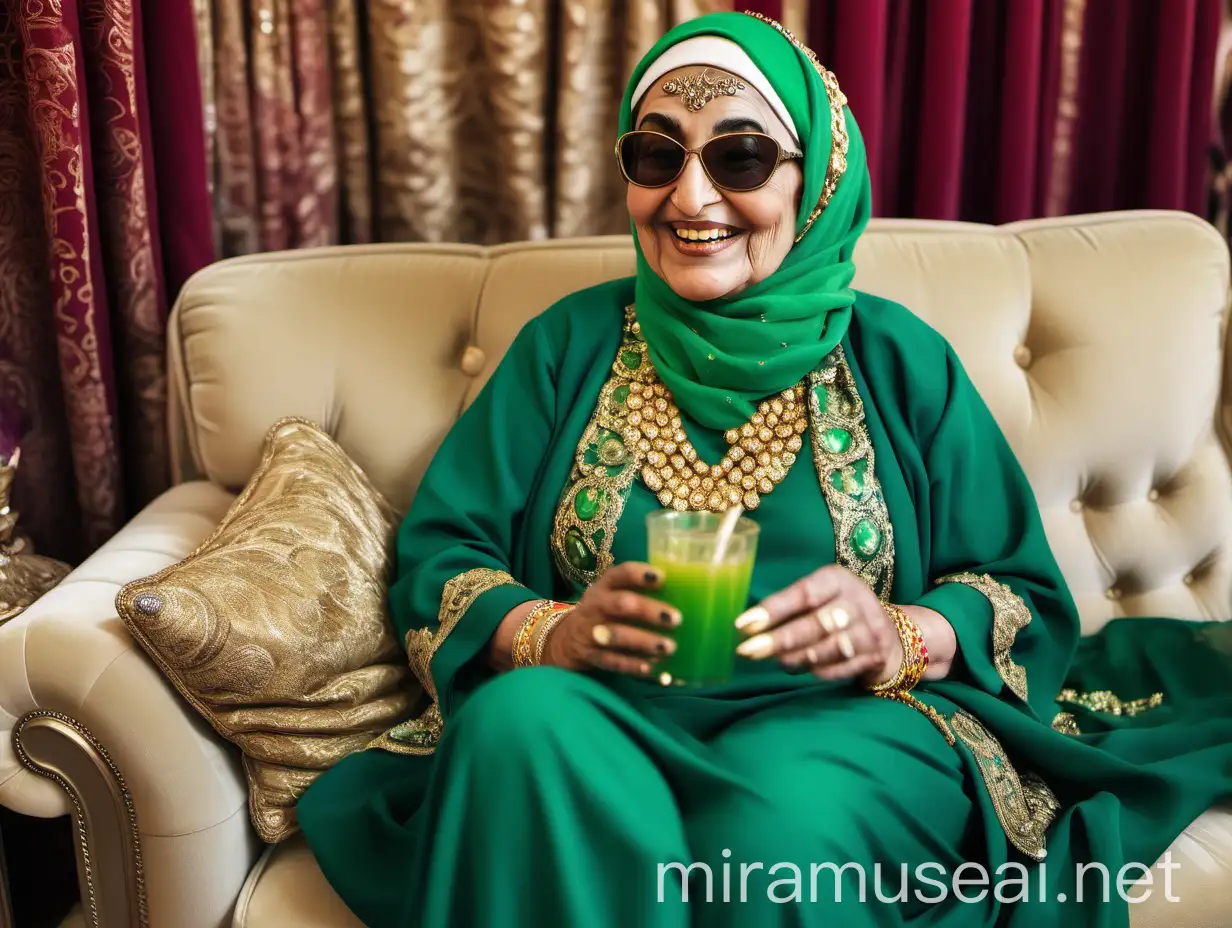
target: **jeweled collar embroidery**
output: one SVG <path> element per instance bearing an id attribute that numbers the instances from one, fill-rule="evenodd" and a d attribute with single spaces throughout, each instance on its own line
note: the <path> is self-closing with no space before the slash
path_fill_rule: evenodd
<path id="1" fill-rule="evenodd" d="M 657 450 L 644 428 L 631 428 L 630 414 L 642 418 L 649 385 L 655 430 L 662 416 L 670 429 L 676 416 L 656 407 L 658 382 L 632 306 L 626 310 L 622 341 L 595 410 L 576 450 L 574 468 L 556 509 L 551 545 L 559 571 L 581 589 L 590 584 L 612 564 L 612 543 L 632 482 L 655 466 L 649 456 Z M 893 583 L 893 533 L 883 495 L 875 475 L 873 450 L 864 421 L 863 404 L 841 347 L 837 347 L 810 376 L 804 398 L 808 406 L 807 429 L 811 429 L 813 457 L 835 528 L 836 562 L 860 576 L 885 600 Z M 684 508 L 707 509 L 719 484 L 711 468 L 699 462 L 708 474 L 696 470 L 697 483 L 686 499 L 665 482 L 657 490 L 650 480 L 647 486 L 662 499 L 669 489 L 672 503 L 684 498 Z M 789 437 L 775 433 L 769 441 L 782 440 L 787 455 Z M 710 489 L 702 490 L 707 475 L 713 481 Z M 792 437 L 805 430 L 792 425 Z M 747 450 L 736 462 L 742 469 Z M 760 492 L 759 480 L 752 487 Z"/>

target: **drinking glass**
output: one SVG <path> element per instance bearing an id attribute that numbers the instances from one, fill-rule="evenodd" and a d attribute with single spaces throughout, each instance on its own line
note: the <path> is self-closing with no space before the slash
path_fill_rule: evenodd
<path id="1" fill-rule="evenodd" d="M 740 517 L 721 555 L 717 557 L 718 530 L 724 516 L 718 513 L 659 510 L 647 516 L 649 562 L 665 577 L 662 588 L 651 595 L 681 612 L 682 624 L 666 633 L 676 641 L 676 651 L 656 665 L 663 685 L 694 687 L 725 683 L 732 678 L 739 636 L 733 622 L 746 609 L 759 536 L 759 525 L 746 517 Z"/>

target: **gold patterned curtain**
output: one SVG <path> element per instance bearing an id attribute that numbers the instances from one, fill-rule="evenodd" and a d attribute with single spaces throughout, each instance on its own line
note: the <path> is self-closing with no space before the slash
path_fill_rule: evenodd
<path id="1" fill-rule="evenodd" d="M 238 0 L 195 0 L 216 221 L 223 255 L 297 247 L 367 241 L 457 241 L 482 243 L 616 232 L 626 228 L 622 191 L 611 150 L 623 84 L 640 55 L 670 26 L 703 13 L 733 7 L 728 0 Z"/>
<path id="2" fill-rule="evenodd" d="M 17 529 L 45 553 L 75 561 L 98 546 L 169 483 L 164 352 L 167 306 L 184 277 L 213 259 L 194 54 L 195 28 L 189 0 L 6 0 L 0 3 L 0 464 L 21 447 L 12 505 L 22 514 Z"/>

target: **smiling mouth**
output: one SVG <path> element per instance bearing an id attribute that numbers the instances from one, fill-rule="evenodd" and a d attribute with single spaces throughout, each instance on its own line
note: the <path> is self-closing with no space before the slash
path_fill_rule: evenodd
<path id="1" fill-rule="evenodd" d="M 701 242 L 726 240 L 740 234 L 737 230 L 714 228 L 707 229 L 673 228 L 673 233 L 678 240 L 689 242 Z"/>
<path id="2" fill-rule="evenodd" d="M 700 228 L 684 226 L 670 225 L 666 228 L 671 234 L 672 243 L 679 254 L 694 258 L 706 258 L 717 254 L 727 249 L 744 234 L 745 230 L 727 227 L 709 226 Z"/>

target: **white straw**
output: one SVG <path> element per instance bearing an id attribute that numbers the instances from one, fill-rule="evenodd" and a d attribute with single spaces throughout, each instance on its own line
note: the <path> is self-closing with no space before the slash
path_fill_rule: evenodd
<path id="1" fill-rule="evenodd" d="M 713 561 L 713 565 L 717 566 L 722 563 L 728 546 L 739 519 L 744 512 L 744 506 L 736 504 L 724 512 L 722 521 L 717 533 Z"/>

